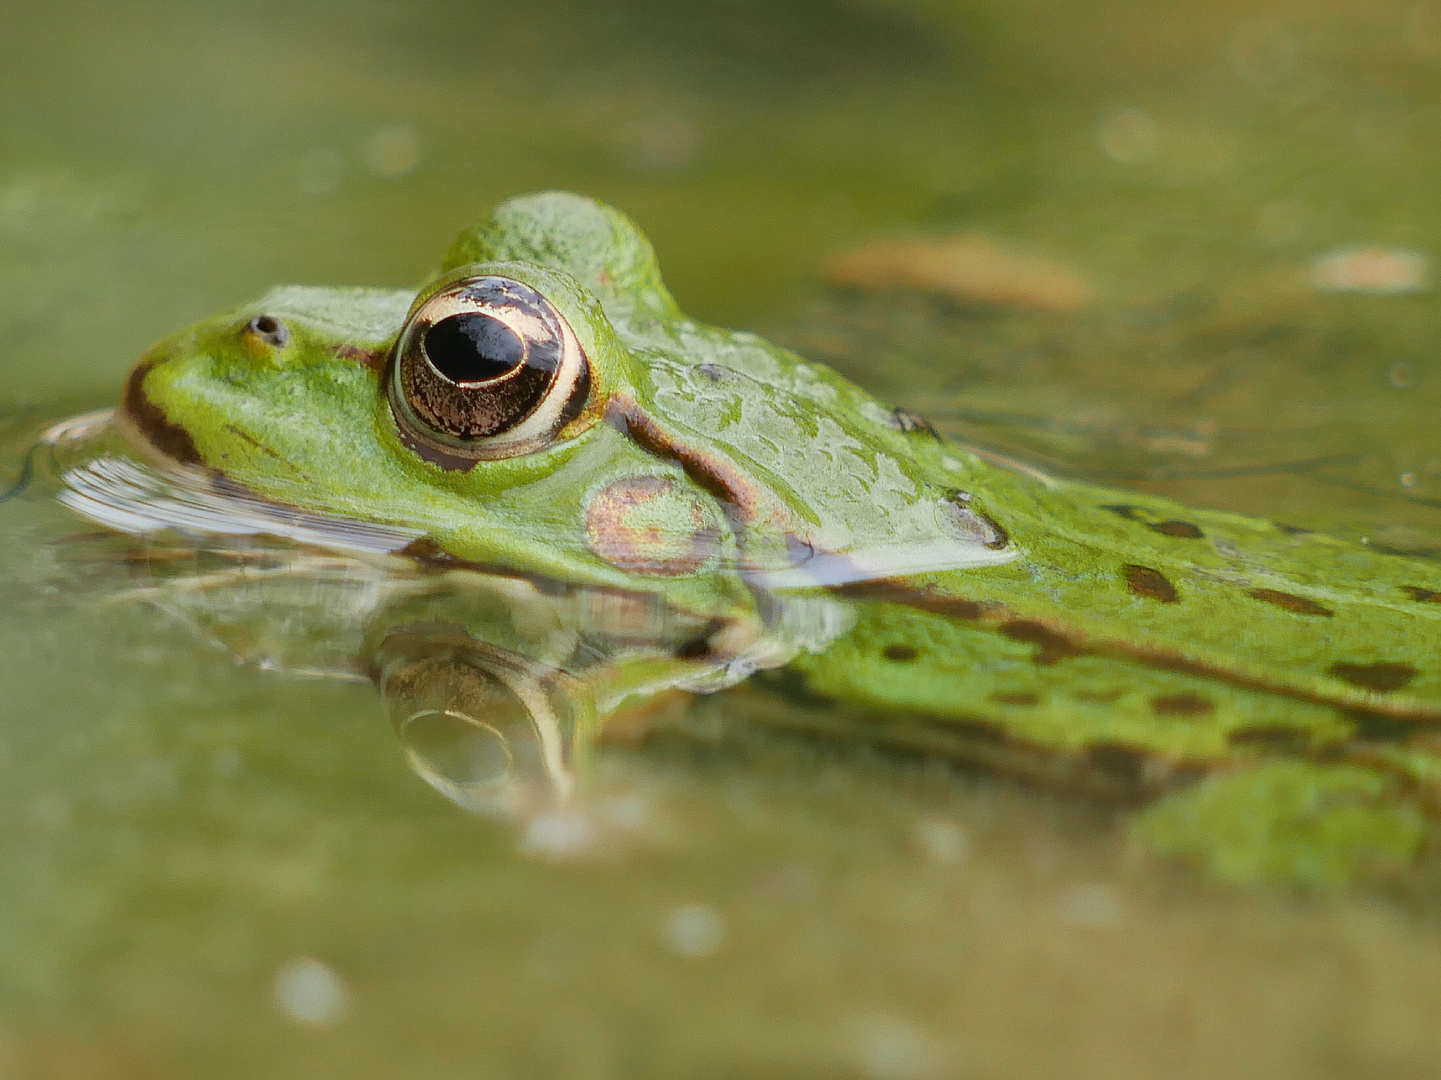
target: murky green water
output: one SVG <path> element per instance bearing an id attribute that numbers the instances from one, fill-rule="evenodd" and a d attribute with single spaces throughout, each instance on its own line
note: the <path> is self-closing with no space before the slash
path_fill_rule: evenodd
<path id="1" fill-rule="evenodd" d="M 1441 376 L 1436 295 L 1327 291 L 1326 256 L 1352 245 L 1441 254 L 1436 127 L 1441 120 L 1441 7 L 1404 2 L 1282 6 L 855 1 L 474 5 L 431 3 L 9 8 L 0 45 L 0 362 L 7 477 L 42 420 L 111 402 L 133 357 L 158 335 L 284 281 L 405 285 L 421 277 L 460 225 L 516 191 L 567 186 L 617 203 L 648 228 L 681 304 L 703 318 L 759 329 L 828 361 L 963 438 L 1067 472 L 1104 477 L 1428 555 L 1441 548 Z M 370 686 L 246 668 L 155 608 L 112 602 L 124 574 L 80 562 L 55 538 L 84 530 L 54 504 L 19 500 L 0 506 L 0 820 L 0 1077 L 472 1077 L 562 1078 L 1423 1077 L 1441 1068 L 1441 925 L 1429 893 L 1316 897 L 1225 891 L 1126 851 L 1107 809 L 916 761 L 765 735 L 791 706 L 751 689 L 704 700 L 669 734 L 613 744 L 599 761 L 597 805 L 619 839 L 582 857 L 552 858 L 556 844 L 456 810 L 411 775 Z M 1090 300 L 1063 310 L 841 289 L 823 284 L 830 256 L 880 233 L 925 237 L 959 232 L 989 237 L 1065 271 Z"/>

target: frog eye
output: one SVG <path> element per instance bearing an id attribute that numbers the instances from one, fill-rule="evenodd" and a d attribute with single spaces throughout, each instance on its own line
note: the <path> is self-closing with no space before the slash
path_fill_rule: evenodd
<path id="1" fill-rule="evenodd" d="M 393 412 L 404 434 L 421 450 L 469 461 L 510 457 L 543 448 L 585 407 L 590 390 L 589 363 L 571 327 L 550 302 L 532 287 L 510 278 L 489 276 L 462 280 L 424 300 L 409 316 L 396 345 L 391 364 L 388 390 Z"/>

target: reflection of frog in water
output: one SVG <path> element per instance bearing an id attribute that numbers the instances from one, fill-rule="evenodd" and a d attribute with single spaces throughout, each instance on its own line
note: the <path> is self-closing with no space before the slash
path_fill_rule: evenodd
<path id="1" fill-rule="evenodd" d="M 688 321 L 663 287 L 650 246 L 623 215 L 576 196 L 549 194 L 513 200 L 455 243 L 439 275 L 418 293 L 281 287 L 248 308 L 193 326 L 153 347 L 130 375 L 117 421 L 131 446 L 164 471 L 165 483 L 114 456 L 71 470 L 66 500 L 91 516 L 136 533 L 164 528 L 276 534 L 334 548 L 399 553 L 408 571 L 371 600 L 359 653 L 384 690 L 414 759 L 438 786 L 471 803 L 510 799 L 525 775 L 565 792 L 576 760 L 611 711 L 666 688 L 721 689 L 760 669 L 786 669 L 780 685 L 837 703 L 809 713 L 825 729 L 1148 804 L 1136 827 L 1157 848 L 1198 858 L 1224 877 L 1333 881 L 1411 861 L 1424 845 L 1437 760 L 1425 740 L 1441 717 L 1441 570 L 1290 528 L 1046 477 L 942 441 L 920 417 L 883 406 L 839 375 L 752 337 Z"/>

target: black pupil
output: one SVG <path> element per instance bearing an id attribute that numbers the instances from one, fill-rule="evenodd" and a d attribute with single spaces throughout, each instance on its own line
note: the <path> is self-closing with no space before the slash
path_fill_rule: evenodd
<path id="1" fill-rule="evenodd" d="M 516 333 L 502 322 L 486 314 L 471 312 L 449 316 L 428 329 L 424 336 L 424 350 L 432 365 L 443 376 L 455 383 L 473 383 L 493 379 L 505 374 L 525 360 L 524 345 Z"/>

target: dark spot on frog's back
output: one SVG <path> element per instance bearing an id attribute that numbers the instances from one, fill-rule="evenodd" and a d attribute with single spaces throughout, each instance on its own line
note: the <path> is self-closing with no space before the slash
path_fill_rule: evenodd
<path id="1" fill-rule="evenodd" d="M 1367 742 L 1393 742 L 1413 739 L 1418 736 L 1424 738 L 1437 732 L 1438 728 L 1435 722 L 1419 722 L 1409 719 L 1403 719 L 1366 709 L 1342 709 L 1342 715 L 1354 725 L 1352 733 L 1355 739 Z"/>
<path id="2" fill-rule="evenodd" d="M 898 663 L 907 663 L 914 662 L 919 656 L 917 649 L 911 645 L 898 643 L 887 645 L 883 650 L 882 654 L 886 660 Z"/>
<path id="3" fill-rule="evenodd" d="M 165 415 L 144 393 L 143 384 L 145 378 L 156 364 L 154 359 L 138 364 L 127 380 L 122 398 L 122 406 L 126 418 L 158 451 L 171 460 L 181 464 L 194 465 L 201 463 L 201 457 L 189 433 L 169 420 Z"/>
<path id="4" fill-rule="evenodd" d="M 1181 694 L 1159 696 L 1152 699 L 1151 703 L 1153 711 L 1159 716 L 1190 717 L 1207 715 L 1214 711 L 1216 705 L 1209 699 L 1195 693 L 1179 693 Z"/>
<path id="5" fill-rule="evenodd" d="M 1064 634 L 1040 622 L 1029 620 L 1014 620 L 1003 624 L 998 628 L 1003 635 L 1013 640 L 1034 645 L 1037 649 L 1032 658 L 1034 662 L 1043 666 L 1050 666 L 1065 658 L 1082 654 L 1084 650 Z"/>
<path id="6" fill-rule="evenodd" d="M 1181 597 L 1174 585 L 1160 571 L 1147 567 L 1128 563 L 1122 569 L 1127 584 L 1131 591 L 1137 595 L 1163 603 L 1177 603 Z"/>
<path id="7" fill-rule="evenodd" d="M 1364 664 L 1337 662 L 1330 667 L 1329 673 L 1335 677 L 1357 687 L 1382 693 L 1396 691 L 1409 685 L 1419 673 L 1415 667 L 1407 663 L 1383 662 Z"/>
<path id="8" fill-rule="evenodd" d="M 1100 507 L 1127 520 L 1143 520 L 1139 517 L 1138 508 L 1127 504 L 1108 504 Z"/>
<path id="9" fill-rule="evenodd" d="M 1415 586 L 1400 586 L 1401 591 L 1407 594 L 1412 600 L 1422 603 L 1441 603 L 1441 591 Z"/>
<path id="10" fill-rule="evenodd" d="M 1041 702 L 1038 693 L 1026 691 L 1015 691 L 1009 692 L 999 691 L 990 695 L 990 699 L 999 704 L 1018 706 L 1036 706 Z"/>
<path id="11" fill-rule="evenodd" d="M 1159 533 L 1176 538 L 1193 539 L 1201 539 L 1206 534 L 1197 526 L 1188 522 L 1177 520 L 1169 520 L 1151 524 L 1150 528 Z"/>
<path id="12" fill-rule="evenodd" d="M 1100 507 L 1127 520 L 1137 522 L 1158 533 L 1175 538 L 1188 539 L 1204 539 L 1205 533 L 1193 523 L 1174 519 L 1158 521 L 1148 521 L 1139 507 L 1127 504 L 1113 504 Z"/>
<path id="13" fill-rule="evenodd" d="M 1235 747 L 1254 747 L 1281 752 L 1300 753 L 1309 749 L 1312 743 L 1312 735 L 1303 729 L 1279 724 L 1269 724 L 1235 729 L 1226 736 L 1228 744 Z"/>
<path id="14" fill-rule="evenodd" d="M 1252 598 L 1297 614 L 1321 617 L 1333 617 L 1335 612 L 1321 604 L 1302 596 L 1266 588 L 1248 590 L 1248 595 Z"/>

